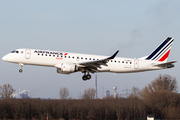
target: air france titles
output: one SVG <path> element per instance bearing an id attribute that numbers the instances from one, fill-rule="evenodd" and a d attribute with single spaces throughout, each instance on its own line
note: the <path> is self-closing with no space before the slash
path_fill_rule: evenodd
<path id="1" fill-rule="evenodd" d="M 35 50 L 34 53 L 49 54 L 54 55 L 63 55 L 63 53 L 59 52 L 47 51 Z"/>

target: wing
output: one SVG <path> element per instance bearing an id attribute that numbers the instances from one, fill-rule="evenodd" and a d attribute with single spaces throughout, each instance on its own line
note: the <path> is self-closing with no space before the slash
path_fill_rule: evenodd
<path id="1" fill-rule="evenodd" d="M 106 63 L 110 60 L 115 58 L 115 57 L 119 51 L 119 50 L 111 56 L 107 58 L 99 60 L 91 61 L 86 62 L 78 63 L 78 67 L 82 68 L 84 70 L 85 68 L 86 71 L 94 73 L 94 72 L 98 72 L 97 68 L 101 68 L 101 65 L 108 66 Z"/>

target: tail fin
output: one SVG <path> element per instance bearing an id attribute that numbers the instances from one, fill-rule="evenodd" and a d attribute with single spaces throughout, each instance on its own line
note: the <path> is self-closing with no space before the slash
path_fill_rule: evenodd
<path id="1" fill-rule="evenodd" d="M 151 60 L 163 62 L 166 62 L 170 52 L 174 39 L 175 38 L 169 37 L 161 43 L 147 58 L 144 59 L 149 60 Z"/>

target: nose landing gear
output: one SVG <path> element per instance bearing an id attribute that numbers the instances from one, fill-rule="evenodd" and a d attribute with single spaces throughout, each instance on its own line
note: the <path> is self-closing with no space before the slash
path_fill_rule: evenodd
<path id="1" fill-rule="evenodd" d="M 21 74 L 23 70 L 21 69 L 19 69 L 19 71 Z"/>
<path id="2" fill-rule="evenodd" d="M 24 64 L 19 63 L 19 65 L 21 69 L 19 69 L 19 71 L 21 74 L 23 70 L 22 69 Z"/>

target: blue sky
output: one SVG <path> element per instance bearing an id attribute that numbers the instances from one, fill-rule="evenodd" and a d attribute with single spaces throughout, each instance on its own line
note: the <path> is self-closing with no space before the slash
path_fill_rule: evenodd
<path id="1" fill-rule="evenodd" d="M 119 50 L 118 57 L 124 57 L 137 58 L 148 55 L 152 51 L 167 37 L 171 36 L 175 38 L 175 40 L 168 60 L 170 61 L 175 60 L 180 61 L 179 53 L 180 37 L 180 13 L 180 1 L 176 0 L 153 0 L 149 1 L 139 0 L 138 1 L 130 0 L 126 1 L 120 0 L 109 1 L 109 0 L 74 1 L 70 0 L 62 1 L 56 0 L 52 1 L 44 0 L 34 1 L 36 0 L 28 1 L 21 0 L 17 1 L 9 0 L 10 1 L 0 0 L 0 55 L 1 57 L 13 50 L 19 48 L 25 48 L 46 49 L 79 53 L 103 55 L 110 56 L 117 50 Z M 18 94 L 18 88 L 21 87 L 21 89 L 31 90 L 32 97 L 59 98 L 58 92 L 61 87 L 65 87 L 69 89 L 71 98 L 77 98 L 82 94 L 85 89 L 94 87 L 95 75 L 92 75 L 92 80 L 84 82 L 81 78 L 83 74 L 81 73 L 76 73 L 69 75 L 57 74 L 55 68 L 32 66 L 24 66 L 22 75 L 18 71 L 20 67 L 16 64 L 8 63 L 1 60 L 0 63 L 0 85 L 7 84 L 5 83 L 11 84 Z M 120 94 L 124 94 L 123 90 L 127 88 L 130 89 L 135 86 L 141 89 L 153 80 L 160 74 L 169 74 L 177 79 L 178 87 L 180 84 L 180 76 L 179 72 L 180 62 L 175 63 L 175 68 L 165 70 L 126 74 L 98 73 L 98 96 L 101 97 L 105 95 L 105 91 L 109 90 L 112 95 L 113 91 L 113 86 L 117 85 L 117 92 Z"/>

